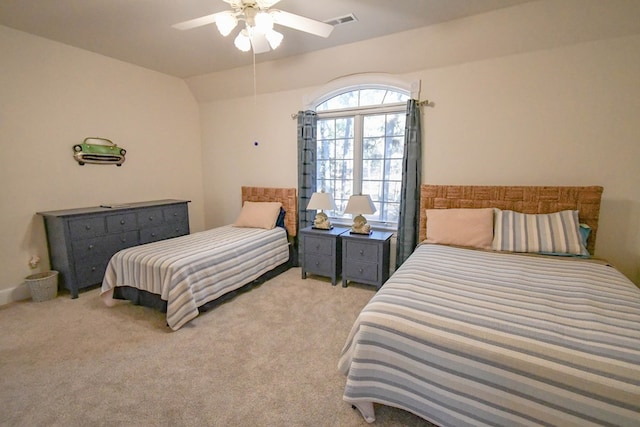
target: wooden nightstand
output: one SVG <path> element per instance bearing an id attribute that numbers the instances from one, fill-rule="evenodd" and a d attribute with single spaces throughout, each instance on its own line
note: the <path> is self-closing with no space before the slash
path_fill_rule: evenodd
<path id="1" fill-rule="evenodd" d="M 342 280 L 342 286 L 346 287 L 349 280 L 361 283 L 373 285 L 379 289 L 389 277 L 390 257 L 390 239 L 394 233 L 388 232 L 374 231 L 369 235 L 351 234 L 348 230 L 341 235 L 342 245 L 342 263 L 343 267 Z"/>
<path id="2" fill-rule="evenodd" d="M 336 285 L 337 279 L 341 273 L 342 260 L 340 239 L 340 235 L 349 229 L 337 227 L 327 230 L 315 229 L 311 227 L 307 227 L 300 231 L 300 240 L 302 251 L 301 263 L 302 271 L 302 279 L 306 279 L 307 273 L 330 277 L 332 285 Z"/>

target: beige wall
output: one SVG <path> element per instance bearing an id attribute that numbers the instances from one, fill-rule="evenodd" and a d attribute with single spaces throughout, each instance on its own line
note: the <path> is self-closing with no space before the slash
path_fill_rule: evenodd
<path id="1" fill-rule="evenodd" d="M 596 255 L 610 260 L 635 282 L 640 284 L 640 167 L 640 84 L 640 2 L 608 1 L 542 1 L 450 23 L 324 51 L 258 67 L 259 95 L 254 99 L 251 85 L 222 84 L 230 81 L 252 80 L 250 67 L 187 80 L 201 104 L 206 216 L 206 227 L 232 222 L 239 210 L 239 185 L 272 185 L 297 186 L 295 121 L 289 116 L 304 107 L 307 97 L 338 76 L 356 73 L 385 72 L 408 81 L 422 80 L 421 99 L 430 99 L 435 105 L 424 110 L 423 119 L 424 172 L 422 182 L 441 184 L 538 185 L 601 185 L 605 187 Z M 414 70 L 403 69 L 405 55 Z M 286 78 L 292 89 L 282 90 Z M 407 46 L 403 51 L 397 48 L 398 42 Z"/>
<path id="2" fill-rule="evenodd" d="M 0 304 L 29 296 L 23 284 L 24 277 L 38 271 L 29 269 L 28 262 L 32 254 L 42 257 L 41 270 L 49 267 L 42 219 L 34 214 L 38 211 L 90 206 L 108 202 L 129 202 L 167 198 L 190 199 L 191 230 L 202 230 L 204 223 L 200 135 L 198 105 L 184 81 L 0 26 L 0 182 L 0 236 Z M 72 159 L 72 146 L 90 135 L 108 138 L 129 150 L 123 167 L 97 165 L 80 166 Z"/>

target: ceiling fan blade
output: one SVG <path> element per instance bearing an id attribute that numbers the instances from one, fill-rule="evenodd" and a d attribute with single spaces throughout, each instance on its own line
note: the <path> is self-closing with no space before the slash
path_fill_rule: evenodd
<path id="1" fill-rule="evenodd" d="M 334 27 L 329 24 L 294 14 L 279 10 L 271 11 L 275 23 L 281 25 L 326 38 L 330 35 Z"/>
<path id="2" fill-rule="evenodd" d="M 267 52 L 271 50 L 269 43 L 264 34 L 260 33 L 254 33 L 251 37 L 251 41 L 254 53 L 258 54 Z"/>
<path id="3" fill-rule="evenodd" d="M 256 0 L 257 5 L 261 8 L 263 9 L 267 9 L 270 8 L 279 2 L 281 0 Z"/>
<path id="4" fill-rule="evenodd" d="M 172 27 L 181 30 L 187 30 L 214 23 L 219 15 L 227 13 L 228 12 L 220 12 L 208 15 L 197 18 L 189 20 L 172 25 Z"/>

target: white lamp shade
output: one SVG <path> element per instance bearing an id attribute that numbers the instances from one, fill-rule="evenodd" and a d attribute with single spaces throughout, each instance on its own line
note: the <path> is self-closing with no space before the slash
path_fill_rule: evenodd
<path id="1" fill-rule="evenodd" d="M 220 33 L 225 37 L 231 33 L 231 32 L 236 26 L 238 22 L 236 16 L 231 12 L 225 12 L 227 13 L 222 13 L 216 17 L 216 25 Z"/>
<path id="2" fill-rule="evenodd" d="M 312 194 L 311 198 L 307 206 L 307 210 L 337 210 L 334 200 L 331 194 L 322 192 L 317 192 Z"/>
<path id="3" fill-rule="evenodd" d="M 361 214 L 372 214 L 376 212 L 376 209 L 369 195 L 352 195 L 349 199 L 345 211 L 345 213 L 360 215 Z"/>
<path id="4" fill-rule="evenodd" d="M 266 31 L 265 36 L 271 48 L 274 50 L 280 45 L 283 39 L 283 35 L 275 30 L 271 30 L 267 32 Z"/>
<path id="5" fill-rule="evenodd" d="M 240 50 L 244 52 L 248 52 L 251 48 L 251 41 L 245 28 L 238 35 L 235 39 L 234 43 L 236 47 Z"/>

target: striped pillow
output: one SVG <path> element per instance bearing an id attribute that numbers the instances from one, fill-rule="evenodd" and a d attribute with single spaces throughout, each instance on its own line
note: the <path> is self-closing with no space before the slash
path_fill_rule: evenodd
<path id="1" fill-rule="evenodd" d="M 525 214 L 513 211 L 496 209 L 495 216 L 494 235 L 492 249 L 500 251 L 567 254 L 580 255 L 590 255 L 582 244 L 579 230 L 578 211 L 574 210 L 567 210 L 549 214 Z"/>

